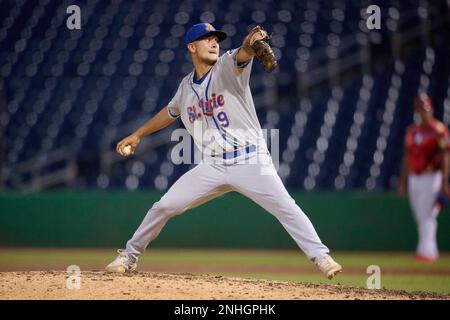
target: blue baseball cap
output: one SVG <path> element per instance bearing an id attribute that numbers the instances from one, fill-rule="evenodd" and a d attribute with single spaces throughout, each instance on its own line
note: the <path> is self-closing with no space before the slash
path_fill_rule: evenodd
<path id="1" fill-rule="evenodd" d="M 186 36 L 186 45 L 192 42 L 193 42 L 201 37 L 209 34 L 213 34 L 217 35 L 219 43 L 227 38 L 227 34 L 225 32 L 218 30 L 215 29 L 211 24 L 207 23 L 200 23 L 194 25 L 187 31 Z"/>

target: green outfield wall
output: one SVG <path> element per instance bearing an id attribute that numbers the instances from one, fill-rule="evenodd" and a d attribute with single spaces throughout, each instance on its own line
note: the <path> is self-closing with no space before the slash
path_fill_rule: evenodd
<path id="1" fill-rule="evenodd" d="M 159 199 L 162 194 L 154 191 L 126 192 L 93 192 L 53 192 L 25 194 L 21 193 L 0 193 L 0 246 L 55 247 L 123 247 L 135 230 L 152 204 Z M 391 193 L 339 193 L 335 192 L 321 193 L 292 192 L 294 199 L 310 218 L 323 241 L 333 250 L 414 250 L 416 242 L 416 228 L 406 199 L 400 199 Z M 159 236 L 150 246 L 162 248 L 174 247 L 179 248 L 296 248 L 296 245 L 276 219 L 253 202 L 242 196 L 234 193 L 220 197 L 170 220 Z M 446 209 L 439 218 L 438 241 L 441 251 L 450 251 L 450 209 Z"/>

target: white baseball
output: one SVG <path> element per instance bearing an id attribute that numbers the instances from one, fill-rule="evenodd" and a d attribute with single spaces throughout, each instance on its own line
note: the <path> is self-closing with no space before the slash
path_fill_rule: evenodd
<path id="1" fill-rule="evenodd" d="M 127 156 L 131 154 L 131 145 L 126 145 L 123 149 L 123 153 Z"/>

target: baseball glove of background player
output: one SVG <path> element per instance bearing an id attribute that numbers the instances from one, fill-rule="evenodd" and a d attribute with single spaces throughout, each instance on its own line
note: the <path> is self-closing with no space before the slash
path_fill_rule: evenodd
<path id="1" fill-rule="evenodd" d="M 243 47 L 247 52 L 256 56 L 261 62 L 265 66 L 266 71 L 271 72 L 277 67 L 277 63 L 275 55 L 271 47 L 268 42 L 271 38 L 268 34 L 266 30 L 262 27 L 258 25 L 251 30 L 249 34 L 244 40 Z"/>

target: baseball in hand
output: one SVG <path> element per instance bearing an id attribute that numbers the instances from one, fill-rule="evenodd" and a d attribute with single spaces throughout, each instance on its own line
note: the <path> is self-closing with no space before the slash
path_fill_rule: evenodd
<path id="1" fill-rule="evenodd" d="M 123 149 L 123 151 L 124 155 L 128 156 L 132 153 L 131 150 L 131 145 L 126 145 Z"/>

